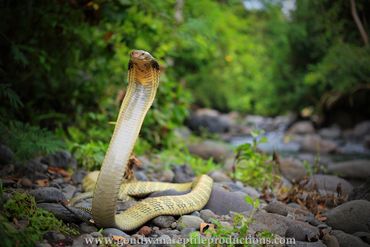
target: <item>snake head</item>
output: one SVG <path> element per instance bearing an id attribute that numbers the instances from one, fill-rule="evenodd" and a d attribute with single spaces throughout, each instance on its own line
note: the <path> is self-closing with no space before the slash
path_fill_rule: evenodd
<path id="1" fill-rule="evenodd" d="M 137 63 L 142 63 L 149 62 L 154 60 L 154 58 L 150 53 L 143 50 L 132 50 L 130 54 L 131 60 L 132 62 Z"/>

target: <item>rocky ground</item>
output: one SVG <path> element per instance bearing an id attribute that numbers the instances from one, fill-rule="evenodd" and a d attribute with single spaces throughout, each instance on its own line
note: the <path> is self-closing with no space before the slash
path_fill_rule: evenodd
<path id="1" fill-rule="evenodd" d="M 294 237 L 297 242 L 295 246 L 370 246 L 370 158 L 369 154 L 370 138 L 370 122 L 363 122 L 351 129 L 344 131 L 335 126 L 318 130 L 310 121 L 295 121 L 288 117 L 264 118 L 256 116 L 240 117 L 235 114 L 221 114 L 212 110 L 204 109 L 194 112 L 187 125 L 194 133 L 205 127 L 209 132 L 218 134 L 222 137 L 217 141 L 210 139 L 189 144 L 190 152 L 204 158 L 211 157 L 225 166 L 209 174 L 215 182 L 211 197 L 204 209 L 189 215 L 177 216 L 159 216 L 133 232 L 126 232 L 113 228 L 100 229 L 85 220 L 86 212 L 76 208 L 66 206 L 69 199 L 82 192 L 81 183 L 87 172 L 78 167 L 76 162 L 70 153 L 64 151 L 29 161 L 21 170 L 11 164 L 11 151 L 4 146 L 0 147 L 2 169 L 0 173 L 7 198 L 15 190 L 26 191 L 34 196 L 38 206 L 54 213 L 59 219 L 78 226 L 81 235 L 72 237 L 56 232 L 47 232 L 37 246 L 83 246 L 86 238 L 112 237 L 137 238 L 178 239 L 188 237 L 189 233 L 196 231 L 217 219 L 224 228 L 232 228 L 235 213 L 242 213 L 246 218 L 253 217 L 248 230 L 251 235 L 266 230 L 280 237 Z M 233 159 L 232 146 L 250 141 L 249 134 L 254 125 L 264 129 L 270 141 L 258 148 L 266 152 L 278 151 L 279 155 L 278 163 L 281 180 L 274 191 L 260 191 L 239 181 L 233 181 L 229 176 L 231 172 Z M 192 180 L 195 176 L 191 168 L 187 164 L 174 165 L 165 170 L 160 164 L 155 164 L 147 157 L 138 157 L 142 164 L 135 173 L 138 180 L 147 181 L 184 182 Z M 244 200 L 247 195 L 253 198 L 259 198 L 260 204 L 256 210 Z M 186 128 L 178 130 L 179 138 L 188 138 L 190 130 Z M 123 210 L 136 202 L 118 203 L 118 210 Z M 75 206 L 91 207 L 91 200 L 85 200 Z M 173 190 L 149 195 L 154 196 L 173 194 Z"/>

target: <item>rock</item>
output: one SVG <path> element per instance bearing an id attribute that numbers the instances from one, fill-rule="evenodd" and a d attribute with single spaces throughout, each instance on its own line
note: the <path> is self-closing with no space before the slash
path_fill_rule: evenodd
<path id="1" fill-rule="evenodd" d="M 195 176 L 194 173 L 189 165 L 180 165 L 182 166 L 175 165 L 174 167 L 173 165 L 172 171 L 173 171 L 175 175 L 173 181 L 174 183 L 178 183 L 191 182 Z"/>
<path id="2" fill-rule="evenodd" d="M 302 180 L 307 174 L 306 169 L 301 161 L 293 158 L 288 158 L 286 159 L 281 159 L 279 162 L 279 169 L 283 176 L 293 183 Z"/>
<path id="3" fill-rule="evenodd" d="M 246 194 L 255 199 L 260 197 L 261 195 L 256 189 L 250 186 L 247 186 L 243 188 L 242 192 L 246 193 Z"/>
<path id="4" fill-rule="evenodd" d="M 324 213 L 326 214 L 323 215 L 327 217 L 326 224 L 334 228 L 334 229 L 341 230 L 347 233 L 364 232 L 370 232 L 370 202 L 363 200 L 354 200 L 345 203 Z"/>
<path id="5" fill-rule="evenodd" d="M 172 239 L 170 236 L 166 235 L 162 235 L 156 239 L 158 240 L 157 241 L 159 244 L 155 246 L 173 246 L 171 245 Z"/>
<path id="6" fill-rule="evenodd" d="M 63 193 L 58 189 L 53 187 L 43 187 L 30 191 L 30 194 L 35 197 L 36 202 L 64 202 L 67 200 Z"/>
<path id="7" fill-rule="evenodd" d="M 285 236 L 286 232 L 290 226 L 295 225 L 300 225 L 302 231 L 309 233 L 308 235 L 312 237 L 315 236 L 319 236 L 319 230 L 315 227 L 301 221 L 299 221 L 286 217 L 276 214 L 268 213 L 261 211 L 259 211 L 253 215 L 254 222 L 250 225 L 250 229 L 256 232 L 259 231 L 263 231 L 267 230 L 271 232 L 280 236 Z M 248 217 L 250 215 L 245 215 Z"/>
<path id="8" fill-rule="evenodd" d="M 95 238 L 99 238 L 103 237 L 102 233 L 98 232 L 91 232 L 90 235 Z"/>
<path id="9" fill-rule="evenodd" d="M 96 247 L 98 246 L 97 243 L 93 237 L 89 234 L 83 234 L 77 237 L 77 238 L 73 240 L 73 244 L 72 247 Z"/>
<path id="10" fill-rule="evenodd" d="M 39 203 L 38 202 L 37 207 L 42 208 L 54 214 L 57 218 L 66 222 L 77 223 L 79 223 L 83 221 L 87 221 L 91 219 L 91 215 L 87 212 L 81 209 L 73 207 L 65 206 L 55 203 Z M 68 209 L 65 208 L 68 207 Z"/>
<path id="11" fill-rule="evenodd" d="M 298 134 L 302 135 L 311 134 L 315 133 L 315 130 L 311 122 L 309 121 L 299 121 L 301 122 L 297 122 L 290 127 L 287 132 L 290 134 Z"/>
<path id="12" fill-rule="evenodd" d="M 140 181 L 149 181 L 149 180 L 143 171 L 136 171 L 135 174 L 136 179 Z"/>
<path id="13" fill-rule="evenodd" d="M 43 241 L 45 242 L 37 243 L 36 242 L 35 247 L 52 247 L 49 243 L 48 244 L 46 240 Z"/>
<path id="14" fill-rule="evenodd" d="M 20 181 L 22 186 L 27 188 L 31 188 L 33 185 L 32 181 L 29 179 L 25 177 L 20 180 L 22 181 Z"/>
<path id="15" fill-rule="evenodd" d="M 331 234 L 338 240 L 340 247 L 348 247 L 352 246 L 361 247 L 369 247 L 369 245 L 364 242 L 359 238 L 350 234 L 348 234 L 342 231 L 338 230 L 335 230 L 331 231 Z"/>
<path id="16" fill-rule="evenodd" d="M 349 195 L 353 189 L 353 187 L 350 183 L 343 179 L 336 176 L 331 175 L 327 175 L 317 174 L 310 177 L 307 183 L 304 187 L 305 189 L 310 190 L 316 189 L 323 195 L 333 194 L 337 194 L 337 189 L 340 185 L 343 196 L 344 195 Z"/>
<path id="17" fill-rule="evenodd" d="M 187 238 L 189 237 L 189 234 L 197 230 L 196 228 L 186 228 L 182 229 L 180 234 L 181 234 L 182 237 Z"/>
<path id="18" fill-rule="evenodd" d="M 230 122 L 226 120 L 226 118 L 220 116 L 220 114 L 218 111 L 211 109 L 199 109 L 196 111 L 191 113 L 189 119 L 187 120 L 187 124 L 190 129 L 194 131 L 199 132 L 206 130 L 211 133 L 225 133 L 229 131 L 231 126 L 230 127 Z"/>
<path id="19" fill-rule="evenodd" d="M 215 182 L 232 182 L 232 181 L 224 172 L 220 171 L 213 171 L 209 173 L 209 175 L 214 181 Z"/>
<path id="20" fill-rule="evenodd" d="M 370 134 L 370 121 L 365 121 L 360 123 L 359 123 L 354 127 L 353 132 L 352 132 L 355 137 L 359 138 L 363 138 L 365 136 Z"/>
<path id="21" fill-rule="evenodd" d="M 211 223 L 212 218 L 213 219 L 217 219 L 217 215 L 212 212 L 212 211 L 208 209 L 204 209 L 200 211 L 200 217 L 206 222 Z"/>
<path id="22" fill-rule="evenodd" d="M 62 191 L 64 195 L 68 200 L 72 198 L 77 189 L 76 188 L 75 186 L 68 184 L 62 189 Z"/>
<path id="23" fill-rule="evenodd" d="M 358 179 L 365 179 L 370 177 L 370 160 L 352 160 L 350 161 L 339 162 L 337 163 L 331 164 L 328 168 L 328 172 L 339 175 L 339 176 L 347 178 Z"/>
<path id="24" fill-rule="evenodd" d="M 322 237 L 322 239 L 323 243 L 328 247 L 340 247 L 340 245 L 338 241 L 335 236 L 331 235 L 328 233 L 326 234 Z"/>
<path id="25" fill-rule="evenodd" d="M 364 138 L 363 145 L 365 148 L 370 149 L 370 135 L 366 135 Z"/>
<path id="26" fill-rule="evenodd" d="M 358 237 L 364 242 L 368 244 L 370 244 L 370 233 L 366 232 L 357 232 L 353 234 L 354 236 Z"/>
<path id="27" fill-rule="evenodd" d="M 34 173 L 38 172 L 42 173 L 46 173 L 48 168 L 49 167 L 45 164 L 41 163 L 40 159 L 36 159 L 38 158 L 30 160 L 25 164 L 23 172 L 29 177 L 33 179 L 31 180 L 35 179 Z"/>
<path id="28" fill-rule="evenodd" d="M 204 223 L 203 219 L 200 218 L 200 217 L 188 215 L 182 215 L 177 222 L 177 229 L 181 231 L 186 228 L 193 228 L 197 230 L 199 230 L 201 222 L 202 223 Z"/>
<path id="29" fill-rule="evenodd" d="M 49 166 L 62 168 L 65 169 L 69 168 L 76 169 L 77 165 L 77 162 L 73 156 L 67 151 L 60 151 L 53 154 L 48 155 L 42 158 L 41 161 L 43 163 Z"/>
<path id="30" fill-rule="evenodd" d="M 292 218 L 303 221 L 308 221 L 311 217 L 314 218 L 313 214 L 307 210 L 303 210 L 302 208 L 297 208 L 291 207 L 288 205 L 278 201 L 272 201 L 267 205 L 263 208 L 269 213 L 271 213 L 278 214 L 283 216 L 287 216 L 289 215 L 290 217 L 295 216 Z"/>
<path id="31" fill-rule="evenodd" d="M 200 217 L 200 213 L 197 211 L 195 211 L 190 214 L 193 216 L 195 216 Z"/>
<path id="32" fill-rule="evenodd" d="M 303 224 L 291 224 L 286 231 L 285 236 L 287 238 L 294 238 L 298 241 L 307 241 L 311 242 L 319 239 L 319 231 L 316 229 L 304 226 Z"/>
<path id="33" fill-rule="evenodd" d="M 132 207 L 138 203 L 136 200 L 128 200 L 126 201 L 118 201 L 117 206 L 117 210 L 119 211 L 123 211 L 127 210 L 127 209 Z"/>
<path id="34" fill-rule="evenodd" d="M 139 229 L 138 234 L 144 236 L 148 236 L 152 233 L 152 229 L 148 226 L 143 226 Z"/>
<path id="35" fill-rule="evenodd" d="M 349 200 L 356 200 L 363 199 L 369 201 L 370 201 L 370 178 L 368 178 L 366 182 L 359 186 L 354 188 L 349 197 Z"/>
<path id="36" fill-rule="evenodd" d="M 57 241 L 65 239 L 65 237 L 62 233 L 54 231 L 47 231 L 47 232 L 43 234 L 43 238 L 47 240 L 49 243 L 53 243 Z"/>
<path id="37" fill-rule="evenodd" d="M 165 170 L 165 172 L 164 170 L 160 179 L 160 181 L 165 182 L 172 182 L 175 176 L 174 172 L 171 170 Z"/>
<path id="38" fill-rule="evenodd" d="M 161 228 L 167 228 L 171 227 L 171 225 L 177 220 L 172 216 L 168 216 L 162 215 L 164 216 L 159 216 L 155 218 L 152 220 L 153 224 Z"/>
<path id="39" fill-rule="evenodd" d="M 341 135 L 341 131 L 339 127 L 337 126 L 332 126 L 328 128 L 323 128 L 319 130 L 319 133 L 321 137 L 331 139 L 338 139 Z"/>
<path id="40" fill-rule="evenodd" d="M 245 201 L 246 194 L 242 192 L 231 192 L 216 184 L 213 187 L 211 195 L 209 200 L 204 209 L 209 209 L 218 215 L 226 215 L 230 213 L 230 211 L 237 212 L 241 212 L 250 211 L 252 208 L 252 206 L 247 204 Z"/>
<path id="41" fill-rule="evenodd" d="M 10 148 L 2 144 L 0 144 L 0 165 L 6 165 L 12 163 L 14 159 L 14 154 Z"/>
<path id="42" fill-rule="evenodd" d="M 307 135 L 303 138 L 302 145 L 302 150 L 304 151 L 316 153 L 318 152 L 321 153 L 331 153 L 336 151 L 337 149 L 337 145 L 335 142 L 328 140 L 322 139 L 320 136 L 316 135 Z"/>
<path id="43" fill-rule="evenodd" d="M 290 247 L 294 247 L 292 246 L 297 247 L 328 247 L 320 241 L 312 242 L 295 241 L 295 244 L 288 244 L 285 246 Z"/>
<path id="44" fill-rule="evenodd" d="M 204 159 L 206 159 L 213 158 L 215 161 L 220 162 L 224 161 L 227 156 L 232 152 L 230 146 L 222 142 L 210 140 L 206 140 L 202 142 L 190 144 L 188 147 L 190 153 L 198 156 Z"/>
<path id="45" fill-rule="evenodd" d="M 71 178 L 73 183 L 76 184 L 81 184 L 84 178 L 87 174 L 87 172 L 86 171 L 82 169 L 79 169 L 75 172 L 74 172 Z"/>
<path id="46" fill-rule="evenodd" d="M 82 222 L 84 223 L 81 223 L 79 227 L 81 232 L 84 233 L 88 233 L 97 232 L 97 228 L 95 226 L 85 223 L 87 222 Z"/>
<path id="47" fill-rule="evenodd" d="M 130 236 L 124 232 L 118 229 L 114 228 L 105 228 L 102 232 L 103 236 L 109 237 L 114 236 L 119 236 L 123 237 L 127 239 L 131 237 Z"/>

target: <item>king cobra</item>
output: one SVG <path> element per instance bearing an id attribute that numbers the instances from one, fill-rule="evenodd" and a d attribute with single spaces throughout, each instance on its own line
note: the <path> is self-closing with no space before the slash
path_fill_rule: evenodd
<path id="1" fill-rule="evenodd" d="M 113 134 L 101 168 L 100 172 L 92 172 L 85 177 L 83 184 L 84 190 L 91 192 L 71 201 L 75 202 L 84 197 L 93 196 L 91 213 L 95 224 L 101 227 L 116 227 L 127 232 L 136 229 L 150 220 L 161 215 L 181 215 L 202 209 L 208 201 L 211 193 L 213 180 L 206 175 L 199 176 L 193 182 L 178 184 L 154 182 L 124 181 L 125 171 L 145 117 L 154 100 L 159 84 L 160 67 L 152 55 L 145 51 L 134 49 L 131 53 L 128 68 L 128 87 L 120 109 Z M 121 213 L 116 214 L 116 206 L 118 199 L 122 199 L 128 196 L 140 196 L 167 189 L 173 189 L 181 191 L 192 190 L 184 195 L 152 197 L 144 199 Z"/>

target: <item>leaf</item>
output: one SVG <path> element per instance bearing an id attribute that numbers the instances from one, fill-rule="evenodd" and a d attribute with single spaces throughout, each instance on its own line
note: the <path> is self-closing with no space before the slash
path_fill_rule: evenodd
<path id="1" fill-rule="evenodd" d="M 63 176 L 64 177 L 69 177 L 71 176 L 70 173 L 69 173 L 65 170 L 62 168 L 49 166 L 48 168 L 48 172 L 52 174 L 59 174 Z"/>
<path id="2" fill-rule="evenodd" d="M 254 200 L 248 195 L 246 195 L 245 200 L 247 203 L 254 207 Z"/>

